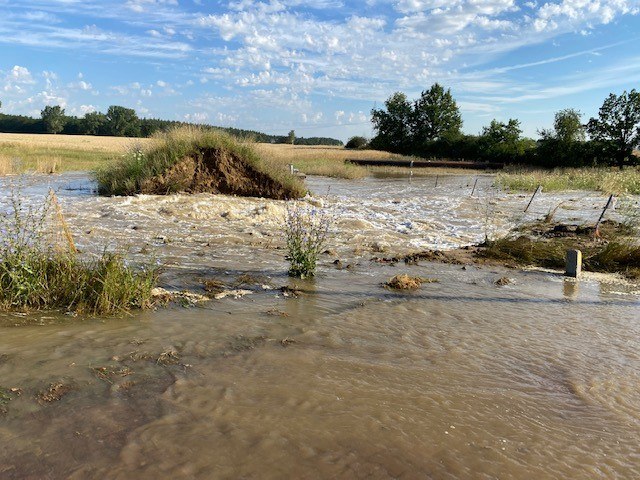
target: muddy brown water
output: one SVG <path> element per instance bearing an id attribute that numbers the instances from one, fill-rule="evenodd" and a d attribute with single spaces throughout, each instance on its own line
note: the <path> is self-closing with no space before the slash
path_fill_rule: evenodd
<path id="1" fill-rule="evenodd" d="M 286 264 L 270 233 L 269 212 L 256 221 L 254 208 L 281 208 L 275 204 L 218 197 L 207 199 L 236 218 L 220 220 L 211 213 L 196 234 L 179 202 L 190 202 L 194 212 L 205 197 L 162 199 L 101 199 L 70 190 L 60 195 L 72 228 L 87 251 L 99 241 L 85 231 L 113 231 L 114 244 L 130 231 L 147 239 L 149 253 L 130 252 L 133 258 L 149 256 L 165 263 L 164 286 L 197 289 L 204 278 L 214 278 L 233 286 L 247 272 L 255 278 L 251 295 L 208 302 L 186 308 L 175 305 L 120 318 L 83 318 L 47 312 L 27 316 L 0 314 L 0 386 L 13 391 L 0 421 L 0 478 L 144 478 L 445 478 L 638 478 L 640 474 L 640 299 L 636 288 L 607 277 L 587 277 L 577 284 L 550 272 L 529 272 L 425 263 L 411 267 L 370 264 L 366 241 L 351 244 L 348 238 L 333 238 L 337 256 L 353 263 L 353 269 L 335 269 L 332 255 L 323 255 L 317 279 L 297 282 L 285 277 Z M 392 220 L 361 216 L 383 236 L 412 244 L 419 235 L 394 230 L 411 206 L 394 210 L 398 186 L 365 182 L 334 184 L 325 202 L 356 213 L 362 197 L 392 198 L 385 207 Z M 400 293 L 383 289 L 380 284 L 400 272 L 439 279 L 417 291 Z M 263 286 L 295 286 L 301 294 L 289 297 Z M 52 385 L 65 385 L 59 400 L 43 400 Z M 466 224 L 465 206 L 458 203 L 452 223 Z M 37 198 L 42 189 L 36 185 L 24 195 Z M 513 281 L 500 287 L 494 282 L 505 275 Z M 499 205 L 519 204 L 516 198 L 506 197 Z M 506 207 L 502 217 L 511 222 L 513 212 Z M 174 214 L 160 213 L 172 202 Z"/>

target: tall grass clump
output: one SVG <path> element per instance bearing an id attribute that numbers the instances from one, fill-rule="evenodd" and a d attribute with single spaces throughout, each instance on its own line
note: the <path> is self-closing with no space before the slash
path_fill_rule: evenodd
<path id="1" fill-rule="evenodd" d="M 287 258 L 290 262 L 289 275 L 293 277 L 305 278 L 315 275 L 318 258 L 326 243 L 331 222 L 330 216 L 316 208 L 307 208 L 299 206 L 289 206 L 286 211 L 285 226 L 288 254 Z"/>
<path id="2" fill-rule="evenodd" d="M 51 192 L 40 207 L 24 206 L 19 191 L 12 188 L 8 210 L 0 215 L 0 309 L 25 311 L 48 309 L 58 309 L 95 314 L 111 314 L 135 308 L 144 308 L 151 304 L 151 292 L 158 276 L 155 268 L 134 271 L 120 255 L 106 252 L 94 259 L 84 259 L 79 256 L 65 226 L 62 243 L 57 241 L 56 227 L 60 227 L 60 219 L 49 214 L 56 198 Z"/>
<path id="3" fill-rule="evenodd" d="M 499 174 L 496 178 L 496 184 L 501 187 L 516 191 L 534 191 L 541 184 L 545 191 L 587 190 L 618 194 L 640 194 L 640 170 L 636 168 L 617 169 L 597 168 L 567 168 L 565 169 L 543 170 L 516 170 Z"/>
<path id="4" fill-rule="evenodd" d="M 285 166 L 272 164 L 258 155 L 251 144 L 237 139 L 222 131 L 192 127 L 180 127 L 154 135 L 152 142 L 143 146 L 137 146 L 117 162 L 105 166 L 94 172 L 100 195 L 130 195 L 145 192 L 146 187 L 157 178 L 163 176 L 182 161 L 189 159 L 196 163 L 196 173 L 202 173 L 203 168 L 208 168 L 210 156 L 240 164 L 238 168 L 246 168 L 265 175 L 296 194 L 292 196 L 303 196 L 305 191 L 301 181 L 289 173 Z M 176 180 L 166 184 L 166 193 L 173 193 L 186 190 L 193 178 L 175 176 Z"/>

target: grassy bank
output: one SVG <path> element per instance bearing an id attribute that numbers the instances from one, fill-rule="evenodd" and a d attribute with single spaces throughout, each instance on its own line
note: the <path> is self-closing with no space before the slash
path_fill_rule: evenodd
<path id="1" fill-rule="evenodd" d="M 337 178 L 352 179 L 363 178 L 372 175 L 390 175 L 409 176 L 409 168 L 390 166 L 361 166 L 344 163 L 349 159 L 386 160 L 399 160 L 408 158 L 401 155 L 375 150 L 346 149 L 342 147 L 310 146 L 299 146 L 279 144 L 257 144 L 256 149 L 273 163 L 287 167 L 292 164 L 303 173 L 310 175 L 319 175 Z M 472 175 L 481 172 L 476 170 L 464 170 L 449 168 L 414 168 L 413 177 L 451 174 L 456 175 Z"/>
<path id="2" fill-rule="evenodd" d="M 499 173 L 496 179 L 496 184 L 503 188 L 515 191 L 522 191 L 533 192 L 541 184 L 544 191 L 583 190 L 589 190 L 617 194 L 640 194 L 640 170 L 636 168 L 627 168 L 623 170 L 603 168 L 580 168 L 578 169 L 558 169 L 549 171 L 543 170 L 516 170 Z"/>
<path id="3" fill-rule="evenodd" d="M 130 153 L 116 162 L 99 169 L 95 172 L 99 193 L 106 195 L 128 195 L 140 193 L 161 194 L 180 192 L 205 192 L 276 198 L 295 198 L 303 196 L 306 192 L 300 179 L 290 174 L 286 165 L 260 155 L 250 143 L 243 142 L 223 132 L 199 129 L 192 127 L 181 127 L 155 136 L 151 144 Z"/>
<path id="4" fill-rule="evenodd" d="M 597 238 L 592 227 L 570 227 L 559 225 L 534 224 L 522 227 L 512 235 L 490 242 L 477 253 L 480 257 L 520 266 L 536 266 L 546 268 L 563 269 L 565 265 L 565 257 L 567 249 L 580 249 L 583 254 L 583 268 L 587 271 L 610 273 L 618 273 L 634 279 L 640 278 L 640 250 L 634 229 L 626 225 L 610 221 L 602 223 Z"/>
<path id="5" fill-rule="evenodd" d="M 320 175 L 339 178 L 355 179 L 367 176 L 368 172 L 366 168 L 353 165 L 344 164 L 347 158 L 390 158 L 395 155 L 384 152 L 353 150 L 348 150 L 341 147 L 299 146 L 280 144 L 257 144 L 256 148 L 259 153 L 274 164 L 280 165 L 284 168 L 288 168 L 288 164 L 292 164 L 303 173 L 310 175 Z"/>

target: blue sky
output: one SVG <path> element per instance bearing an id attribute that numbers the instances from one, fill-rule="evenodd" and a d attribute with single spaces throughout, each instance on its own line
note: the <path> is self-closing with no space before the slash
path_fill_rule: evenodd
<path id="1" fill-rule="evenodd" d="M 551 125 L 554 111 L 569 107 L 579 108 L 587 118 L 594 115 L 608 93 L 640 88 L 640 0 L 556 0 L 547 2 L 504 0 L 369 0 L 358 2 L 343 0 L 285 0 L 220 2 L 203 0 L 0 0 L 0 97 L 3 112 L 38 116 L 44 105 L 62 105 L 68 114 L 81 115 L 116 104 L 135 108 L 139 115 L 209 123 L 283 134 L 294 128 L 298 136 L 330 136 L 344 140 L 353 135 L 371 136 L 370 111 L 399 89 L 413 99 L 436 81 L 450 88 L 462 111 L 465 132 L 477 133 L 493 119 L 519 118 L 527 136 Z"/>

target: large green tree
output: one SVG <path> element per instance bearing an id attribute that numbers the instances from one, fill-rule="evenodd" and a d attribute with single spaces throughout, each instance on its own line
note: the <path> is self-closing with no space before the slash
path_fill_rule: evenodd
<path id="1" fill-rule="evenodd" d="M 615 164 L 621 167 L 627 163 L 632 163 L 634 149 L 640 146 L 640 93 L 633 89 L 628 94 L 625 90 L 620 96 L 611 93 L 605 100 L 599 111 L 597 118 L 591 118 L 587 127 L 589 134 L 593 140 L 601 144 L 604 152 L 615 160 Z"/>
<path id="2" fill-rule="evenodd" d="M 65 115 L 65 110 L 58 106 L 45 106 L 41 113 L 41 117 L 43 122 L 44 128 L 46 133 L 51 133 L 56 134 L 62 131 L 66 122 Z"/>
<path id="3" fill-rule="evenodd" d="M 411 133 L 414 145 L 420 145 L 430 141 L 438 140 L 447 137 L 454 137 L 460 134 L 460 130 L 462 126 L 462 118 L 456 102 L 451 94 L 450 89 L 445 90 L 440 84 L 434 83 L 430 89 L 422 92 L 420 97 L 413 102 L 413 108 L 410 120 L 411 124 Z"/>
<path id="4" fill-rule="evenodd" d="M 480 152 L 484 158 L 508 162 L 520 162 L 527 150 L 533 148 L 535 144 L 532 140 L 521 138 L 522 131 L 519 120 L 515 119 L 509 119 L 506 123 L 494 119 L 488 127 L 484 127 L 482 132 L 478 140 Z"/>
<path id="5" fill-rule="evenodd" d="M 109 106 L 106 116 L 107 124 L 107 131 L 110 135 L 117 136 L 140 136 L 140 121 L 134 109 L 127 108 L 120 106 Z"/>
<path id="6" fill-rule="evenodd" d="M 555 112 L 553 128 L 539 131 L 540 138 L 537 150 L 537 162 L 543 166 L 552 167 L 577 167 L 586 165 L 594 161 L 589 156 L 588 146 L 585 142 L 586 129 L 582 122 L 582 114 L 576 109 L 568 108 Z"/>
<path id="7" fill-rule="evenodd" d="M 412 106 L 403 92 L 396 92 L 389 97 L 385 102 L 385 109 L 373 109 L 371 112 L 373 127 L 376 132 L 376 136 L 372 139 L 371 144 L 375 148 L 402 153 L 407 153 L 410 147 L 411 141 L 411 133 L 410 122 L 412 114 Z"/>
<path id="8" fill-rule="evenodd" d="M 82 133 L 90 135 L 96 135 L 104 132 L 105 129 L 108 122 L 106 115 L 100 112 L 88 112 L 84 117 L 81 122 Z"/>
<path id="9" fill-rule="evenodd" d="M 585 140 L 585 135 L 586 131 L 585 127 L 582 123 L 582 115 L 580 111 L 572 108 L 568 108 L 556 112 L 554 118 L 554 129 L 553 136 L 559 141 L 565 144 L 570 144 L 574 142 L 581 142 Z"/>

